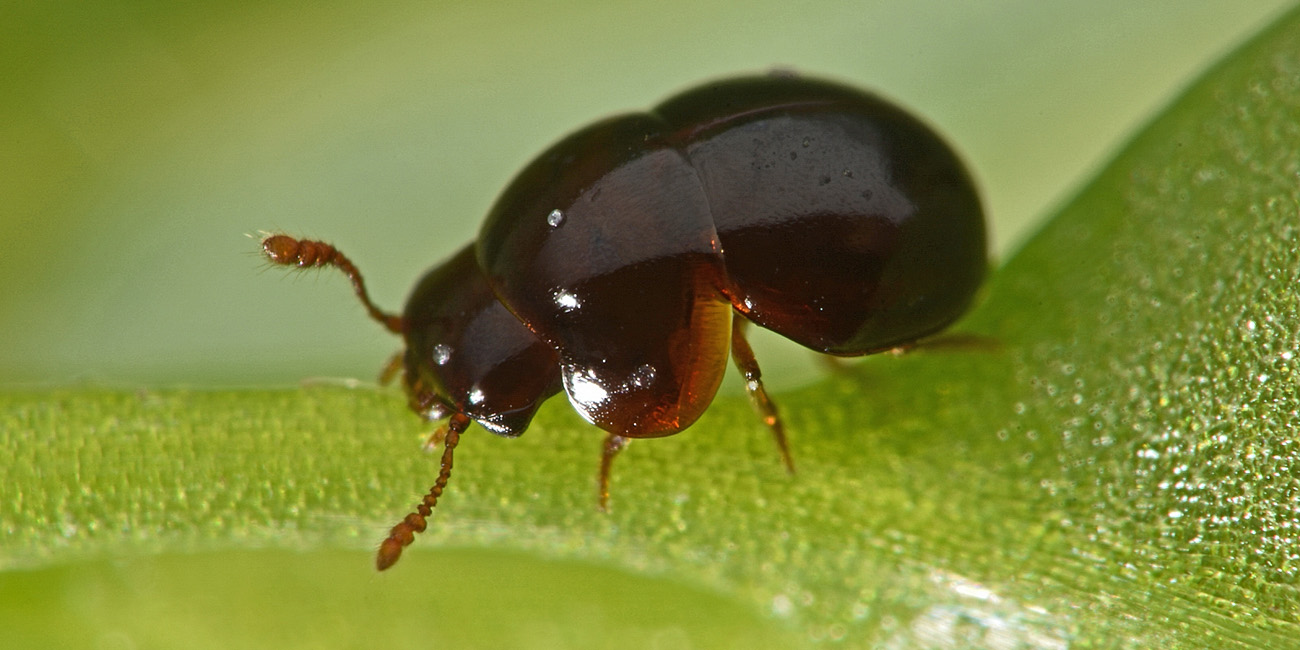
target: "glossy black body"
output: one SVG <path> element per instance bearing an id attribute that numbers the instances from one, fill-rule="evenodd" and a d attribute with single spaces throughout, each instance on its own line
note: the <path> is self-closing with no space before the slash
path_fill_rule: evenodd
<path id="1" fill-rule="evenodd" d="M 748 319 L 812 349 L 836 355 L 855 356 L 888 349 L 938 331 L 966 311 L 987 266 L 984 218 L 973 183 L 953 151 L 928 127 L 900 109 L 876 97 L 843 86 L 793 77 L 761 77 L 734 80 L 705 86 L 671 98 L 654 111 L 672 128 L 671 143 L 683 150 L 702 183 L 725 255 L 732 303 Z"/>
<path id="2" fill-rule="evenodd" d="M 975 188 L 957 157 L 931 129 L 882 99 L 836 84 L 790 76 L 732 79 L 703 86 L 669 99 L 651 112 L 608 119 L 574 133 L 540 155 L 517 176 L 491 210 L 477 241 L 478 259 L 494 292 L 517 317 L 558 353 L 565 389 L 576 410 L 606 431 L 631 438 L 670 435 L 690 425 L 711 401 L 726 364 L 731 312 L 818 351 L 850 357 L 888 349 L 939 331 L 967 309 L 987 267 L 984 220 Z"/>

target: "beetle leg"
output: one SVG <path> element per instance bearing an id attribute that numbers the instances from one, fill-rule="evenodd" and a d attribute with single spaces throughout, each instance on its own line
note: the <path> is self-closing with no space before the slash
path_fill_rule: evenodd
<path id="1" fill-rule="evenodd" d="M 853 368 L 841 357 L 818 352 L 814 352 L 817 362 L 821 364 L 826 371 L 840 375 L 847 373 Z"/>
<path id="2" fill-rule="evenodd" d="M 391 383 L 402 369 L 405 357 L 405 350 L 396 352 L 392 355 L 383 368 L 378 378 L 378 383 L 385 386 Z"/>
<path id="3" fill-rule="evenodd" d="M 408 407 L 421 418 L 428 422 L 439 421 L 450 417 L 454 414 L 454 410 L 445 400 L 429 389 L 416 377 L 408 372 L 404 377 L 404 387 L 408 397 Z M 441 438 L 437 432 L 429 437 L 432 442 L 440 442 Z"/>
<path id="4" fill-rule="evenodd" d="M 982 352 L 997 352 L 1002 348 L 999 340 L 993 337 L 972 333 L 957 332 L 955 333 L 945 333 L 896 346 L 888 350 L 894 357 L 903 356 L 916 350 L 970 350 Z"/>
<path id="5" fill-rule="evenodd" d="M 422 450 L 426 452 L 432 452 L 436 450 L 438 446 L 444 443 L 449 431 L 448 427 L 444 425 L 437 428 L 430 435 L 422 445 Z"/>
<path id="6" fill-rule="evenodd" d="M 381 544 L 376 557 L 376 568 L 382 571 L 392 566 L 400 557 L 404 547 L 411 544 L 416 534 L 424 531 L 427 526 L 427 519 L 431 514 L 449 479 L 453 463 L 453 453 L 461 435 L 471 421 L 465 414 L 455 413 L 444 427 L 446 432 L 439 474 L 433 486 L 413 511 L 390 530 L 390 534 Z"/>
<path id="7" fill-rule="evenodd" d="M 793 474 L 795 470 L 783 424 L 776 406 L 768 395 L 761 380 L 761 372 L 752 349 L 745 336 L 745 331 L 748 321 L 738 313 L 733 319 L 732 334 L 732 360 L 745 379 L 747 391 L 755 408 L 772 433 L 784 465 L 789 473 Z"/>
<path id="8" fill-rule="evenodd" d="M 602 448 L 602 453 L 598 481 L 598 509 L 603 512 L 607 510 L 611 469 L 613 460 L 627 445 L 629 439 L 612 433 L 607 433 Z"/>

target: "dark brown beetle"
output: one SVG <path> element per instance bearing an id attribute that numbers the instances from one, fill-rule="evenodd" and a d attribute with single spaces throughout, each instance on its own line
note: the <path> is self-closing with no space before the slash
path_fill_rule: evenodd
<path id="1" fill-rule="evenodd" d="M 406 340 L 401 366 L 411 409 L 428 421 L 448 419 L 430 440 L 444 442 L 441 470 L 433 488 L 381 545 L 376 563 L 381 570 L 391 566 L 425 524 L 449 477 L 455 446 L 471 420 L 506 438 L 523 434 L 540 403 L 563 389 L 580 415 L 606 431 L 599 476 L 599 505 L 607 503 L 610 463 L 628 439 L 673 435 L 693 424 L 714 398 L 729 354 L 747 380 L 747 389 L 777 441 L 786 467 L 793 469 L 778 413 L 766 393 L 743 327 L 751 321 L 821 353 L 856 357 L 908 345 L 947 326 L 966 310 L 986 270 L 986 229 L 975 186 L 951 149 L 926 125 L 877 97 L 839 85 L 784 74 L 713 82 L 675 96 L 649 112 L 606 119 L 566 137 L 530 163 L 502 193 L 475 242 L 421 278 L 400 317 L 374 307 L 355 266 L 331 245 L 274 234 L 263 239 L 264 252 L 277 265 L 336 266 L 349 276 L 372 317 Z"/>

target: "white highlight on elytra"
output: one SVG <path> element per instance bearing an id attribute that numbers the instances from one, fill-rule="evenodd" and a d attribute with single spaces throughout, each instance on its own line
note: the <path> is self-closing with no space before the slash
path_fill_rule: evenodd
<path id="1" fill-rule="evenodd" d="M 436 344 L 432 350 L 432 359 L 435 364 L 439 366 L 444 366 L 449 362 L 453 348 L 445 344 Z"/>
<path id="2" fill-rule="evenodd" d="M 608 391 L 597 382 L 591 371 L 588 370 L 580 373 L 575 373 L 569 377 L 569 394 L 574 401 L 586 405 L 601 405 L 610 397 Z"/>
<path id="3" fill-rule="evenodd" d="M 560 289 L 553 292 L 553 299 L 556 305 L 566 312 L 570 312 L 578 309 L 583 305 L 577 296 L 563 289 Z"/>

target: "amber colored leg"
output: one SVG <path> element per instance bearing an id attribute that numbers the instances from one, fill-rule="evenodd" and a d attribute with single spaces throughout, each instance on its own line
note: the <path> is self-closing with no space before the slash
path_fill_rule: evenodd
<path id="1" fill-rule="evenodd" d="M 608 433 L 603 443 L 601 460 L 598 481 L 598 509 L 606 512 L 609 498 L 609 487 L 612 463 L 615 457 L 626 447 L 628 439 L 612 433 Z"/>
<path id="2" fill-rule="evenodd" d="M 1000 341 L 992 337 L 970 333 L 944 333 L 930 337 L 905 343 L 886 349 L 869 352 L 868 354 L 882 353 L 897 357 L 902 357 L 918 351 L 941 351 L 948 350 L 986 352 L 998 352 L 1001 348 Z M 851 372 L 855 367 L 848 358 L 822 353 L 814 353 L 818 361 L 827 371 L 839 374 Z"/>
<path id="3" fill-rule="evenodd" d="M 761 381 L 761 372 L 752 349 L 745 336 L 745 331 L 748 321 L 738 314 L 733 318 L 732 339 L 732 357 L 733 361 L 746 380 L 746 388 L 753 404 L 763 421 L 772 432 L 784 465 L 789 473 L 793 474 L 795 470 L 783 424 L 776 406 L 768 395 Z"/>
<path id="4" fill-rule="evenodd" d="M 815 357 L 825 370 L 832 373 L 840 374 L 844 374 L 851 370 L 852 366 L 848 365 L 843 358 L 832 355 L 814 352 Z"/>
<path id="5" fill-rule="evenodd" d="M 422 445 L 422 450 L 426 452 L 432 452 L 436 450 L 438 446 L 443 444 L 448 434 L 449 430 L 445 425 L 434 430 Z"/>
<path id="6" fill-rule="evenodd" d="M 381 571 L 390 567 L 399 559 L 404 548 L 412 543 L 415 534 L 422 532 L 427 528 L 427 519 L 431 514 L 449 479 L 453 463 L 453 452 L 458 443 L 460 434 L 464 432 L 470 421 L 468 417 L 459 413 L 453 415 L 445 426 L 447 432 L 445 436 L 440 471 L 435 483 L 414 511 L 392 528 L 388 537 L 381 543 L 376 559 L 376 568 Z"/>
<path id="7" fill-rule="evenodd" d="M 403 368 L 405 357 L 405 351 L 403 350 L 392 355 L 381 371 L 377 381 L 381 385 L 389 385 Z"/>

